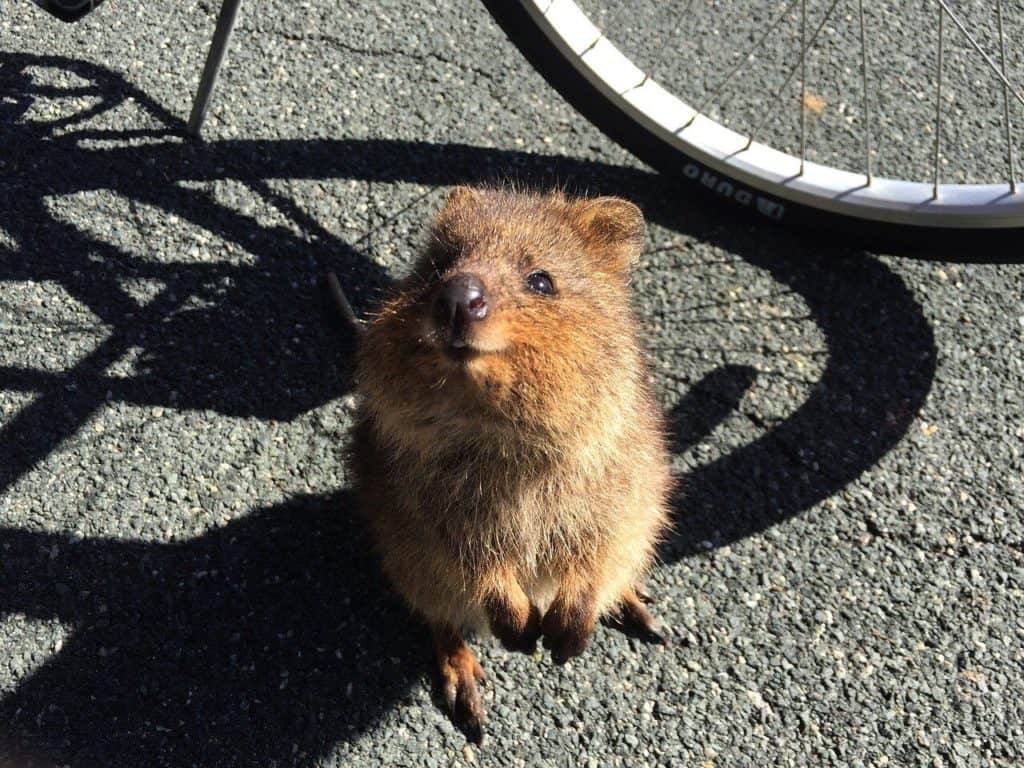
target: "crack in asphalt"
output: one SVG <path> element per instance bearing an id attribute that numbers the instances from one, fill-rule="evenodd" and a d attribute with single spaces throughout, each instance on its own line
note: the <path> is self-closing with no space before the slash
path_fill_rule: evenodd
<path id="1" fill-rule="evenodd" d="M 435 52 L 420 53 L 396 47 L 390 48 L 377 48 L 354 45 L 335 35 L 319 32 L 298 33 L 285 30 L 271 29 L 239 25 L 238 31 L 257 35 L 272 36 L 293 42 L 324 42 L 344 52 L 362 56 L 377 58 L 400 57 L 422 62 L 434 61 L 448 65 L 465 72 L 471 72 L 493 83 L 497 83 L 497 78 L 491 73 L 481 68 L 442 55 Z"/>

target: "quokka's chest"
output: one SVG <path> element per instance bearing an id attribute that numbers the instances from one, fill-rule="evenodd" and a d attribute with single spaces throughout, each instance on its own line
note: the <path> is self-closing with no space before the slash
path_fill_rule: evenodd
<path id="1" fill-rule="evenodd" d="M 520 484 L 511 482 L 489 486 L 484 477 L 475 484 L 461 483 L 445 492 L 440 482 L 417 500 L 421 509 L 432 506 L 438 513 L 431 522 L 433 536 L 456 558 L 472 566 L 482 566 L 499 561 L 511 564 L 526 573 L 546 573 L 567 557 L 580 556 L 597 548 L 608 529 L 605 509 L 594 503 L 595 499 L 552 479 Z"/>

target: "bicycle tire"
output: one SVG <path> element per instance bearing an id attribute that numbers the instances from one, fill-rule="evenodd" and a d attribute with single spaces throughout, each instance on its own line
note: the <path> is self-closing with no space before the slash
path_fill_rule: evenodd
<path id="1" fill-rule="evenodd" d="M 65 23 L 74 23 L 90 13 L 102 4 L 103 0 L 31 0 L 38 6 Z"/>
<path id="2" fill-rule="evenodd" d="M 711 167 L 703 158 L 690 153 L 666 138 L 665 133 L 624 108 L 620 94 L 587 70 L 581 56 L 567 54 L 563 41 L 553 37 L 550 28 L 538 20 L 544 16 L 533 0 L 482 0 L 489 13 L 530 64 L 569 104 L 607 136 L 658 172 L 681 179 L 689 189 L 700 190 L 758 221 L 824 235 L 831 243 L 844 242 L 859 247 L 921 257 L 986 262 L 1014 262 L 1024 260 L 1024 220 L 997 227 L 975 228 L 934 219 L 930 226 L 856 217 L 822 208 L 787 195 L 789 190 L 778 185 L 755 183 L 730 173 L 728 167 Z M 1018 191 L 1019 207 L 1014 206 L 1013 215 L 1024 214 L 1024 193 Z"/>

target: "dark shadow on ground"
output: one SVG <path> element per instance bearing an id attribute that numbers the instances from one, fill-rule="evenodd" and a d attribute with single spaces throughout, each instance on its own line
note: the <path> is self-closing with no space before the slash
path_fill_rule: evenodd
<path id="1" fill-rule="evenodd" d="M 738 223 L 667 180 L 639 169 L 467 146 L 380 140 L 245 140 L 198 144 L 179 140 L 180 123 L 111 71 L 68 59 L 0 54 L 0 116 L 6 153 L 0 181 L 0 224 L 16 245 L 0 248 L 0 281 L 54 280 L 113 329 L 106 341 L 64 373 L 0 366 L 0 388 L 35 393 L 35 399 L 0 430 L 0 495 L 78 430 L 92 412 L 110 400 L 286 421 L 329 401 L 348 388 L 351 351 L 317 285 L 329 268 L 338 272 L 358 305 L 365 309 L 388 278 L 367 255 L 333 236 L 265 185 L 272 179 L 356 179 L 438 186 L 510 178 L 537 185 L 553 183 L 634 198 L 653 222 L 708 241 L 772 273 L 775 279 L 800 294 L 825 337 L 828 356 L 824 375 L 808 400 L 763 437 L 687 475 L 678 500 L 677 537 L 664 548 L 670 560 L 756 533 L 825 499 L 875 464 L 903 436 L 929 391 L 935 367 L 934 340 L 919 306 L 899 277 L 874 258 Z M 333 745 L 370 726 L 420 675 L 428 646 L 386 597 L 343 496 L 292 500 L 181 544 L 95 541 L 0 528 L 0 612 L 59 618 L 73 628 L 65 647 L 0 704 L 0 726 L 65 765 L 310 765 Z M 245 249 L 255 265 L 147 262 L 50 216 L 43 198 L 103 188 L 167 211 Z M 24 120 L 34 99 L 44 95 L 25 72 L 31 67 L 53 67 L 77 74 L 110 106 L 131 99 L 153 114 L 157 129 L 102 133 L 80 125 L 82 115 L 61 119 L 59 127 Z M 678 451 L 701 440 L 734 410 L 758 373 L 743 366 L 724 366 L 694 385 L 672 415 Z M 241 181 L 287 214 L 305 233 L 268 228 L 177 182 Z M 120 287 L 129 278 L 153 279 L 165 287 L 141 306 Z M 133 347 L 141 350 L 137 375 L 113 379 L 106 369 Z"/>
<path id="2" fill-rule="evenodd" d="M 428 641 L 382 584 L 365 539 L 353 520 L 349 495 L 300 498 L 273 507 L 256 509 L 243 519 L 186 542 L 165 544 L 93 539 L 74 541 L 66 536 L 0 528 L 0 612 L 61 621 L 72 632 L 61 650 L 0 705 L 1 732 L 33 753 L 76 766 L 267 766 L 311 763 L 341 739 L 368 726 L 426 671 Z"/>
<path id="3" fill-rule="evenodd" d="M 763 239 L 752 248 L 736 250 L 745 260 L 769 271 L 776 279 L 799 294 L 809 308 L 811 318 L 824 335 L 827 354 L 825 368 L 809 397 L 780 423 L 769 426 L 763 436 L 685 475 L 680 485 L 675 537 L 665 546 L 664 558 L 674 560 L 747 537 L 797 514 L 842 489 L 881 459 L 904 435 L 925 401 L 935 374 L 936 356 L 933 331 L 906 285 L 895 273 L 873 258 L 777 236 Z M 669 416 L 681 449 L 696 443 L 733 410 L 758 373 L 746 366 L 722 366 L 694 385 Z"/>

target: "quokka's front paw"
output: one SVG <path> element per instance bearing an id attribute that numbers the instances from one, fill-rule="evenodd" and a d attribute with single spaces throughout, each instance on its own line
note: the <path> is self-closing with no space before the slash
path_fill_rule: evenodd
<path id="1" fill-rule="evenodd" d="M 581 654 L 586 647 L 593 632 L 595 620 L 593 610 L 587 604 L 566 605 L 556 601 L 549 609 L 542 621 L 543 643 L 544 647 L 552 652 L 552 657 L 556 664 L 561 664 Z"/>
<path id="2" fill-rule="evenodd" d="M 506 649 L 515 652 L 521 652 L 529 655 L 535 652 L 537 640 L 541 637 L 541 619 L 539 611 L 535 606 L 530 605 L 525 621 L 516 622 L 505 617 L 491 616 L 491 628 L 493 633 L 501 642 Z"/>

